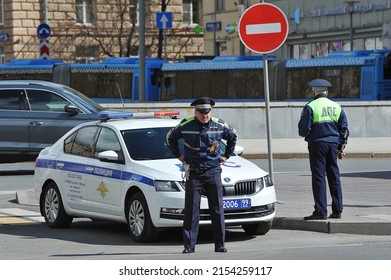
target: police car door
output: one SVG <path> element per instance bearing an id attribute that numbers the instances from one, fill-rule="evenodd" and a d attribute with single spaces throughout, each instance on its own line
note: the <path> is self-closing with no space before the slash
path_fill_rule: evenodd
<path id="1" fill-rule="evenodd" d="M 89 203 L 89 211 L 108 215 L 123 216 L 123 211 L 121 205 L 122 188 L 121 187 L 123 182 L 121 178 L 123 168 L 125 167 L 123 153 L 117 137 L 114 131 L 106 127 L 102 127 L 99 133 L 95 146 L 94 157 L 87 159 L 86 166 L 86 175 L 87 195 Z M 119 156 L 116 160 L 112 158 L 113 152 Z M 107 156 L 108 152 L 112 156 Z"/>
<path id="2" fill-rule="evenodd" d="M 88 205 L 86 179 L 86 161 L 93 156 L 94 141 L 98 132 L 98 127 L 91 125 L 78 129 L 64 140 L 64 154 L 59 154 L 57 157 L 56 169 L 60 170 L 61 178 L 61 187 L 63 198 L 70 208 L 86 211 L 88 210 Z"/>

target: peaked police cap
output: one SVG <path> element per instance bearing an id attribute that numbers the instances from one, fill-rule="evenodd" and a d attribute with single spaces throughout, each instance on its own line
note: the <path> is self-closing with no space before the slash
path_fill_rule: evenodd
<path id="1" fill-rule="evenodd" d="M 191 106 L 195 106 L 195 109 L 198 111 L 204 111 L 208 112 L 212 109 L 210 108 L 215 105 L 215 101 L 212 99 L 208 97 L 202 97 L 195 100 L 191 103 Z"/>
<path id="2" fill-rule="evenodd" d="M 330 87 L 333 85 L 330 82 L 324 79 L 315 79 L 311 81 L 310 80 L 309 86 L 312 87 Z"/>

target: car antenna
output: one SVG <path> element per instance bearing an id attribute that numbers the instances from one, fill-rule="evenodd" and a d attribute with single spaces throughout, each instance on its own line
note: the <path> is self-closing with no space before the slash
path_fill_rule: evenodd
<path id="1" fill-rule="evenodd" d="M 121 90 L 117 81 L 115 81 L 117 86 L 118 91 L 120 96 L 123 108 L 124 113 L 125 111 L 125 106 L 121 91 Z"/>

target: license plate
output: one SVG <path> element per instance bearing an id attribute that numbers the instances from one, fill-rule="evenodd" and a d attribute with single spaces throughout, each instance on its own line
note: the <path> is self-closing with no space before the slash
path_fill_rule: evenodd
<path id="1" fill-rule="evenodd" d="M 231 200 L 224 200 L 223 203 L 223 207 L 225 210 L 242 209 L 247 209 L 251 208 L 251 199 L 233 199 Z"/>

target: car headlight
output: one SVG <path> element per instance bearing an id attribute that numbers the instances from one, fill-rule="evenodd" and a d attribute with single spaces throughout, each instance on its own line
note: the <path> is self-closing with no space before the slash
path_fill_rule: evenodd
<path id="1" fill-rule="evenodd" d="M 176 182 L 172 181 L 162 181 L 156 180 L 155 179 L 154 184 L 156 191 L 176 192 L 178 192 L 180 191 Z"/>
<path id="2" fill-rule="evenodd" d="M 273 186 L 273 182 L 271 178 L 270 174 L 269 174 L 265 176 L 264 177 L 265 186 L 268 187 Z"/>

